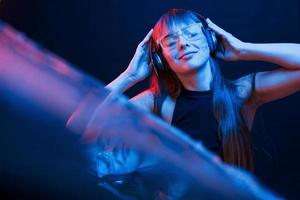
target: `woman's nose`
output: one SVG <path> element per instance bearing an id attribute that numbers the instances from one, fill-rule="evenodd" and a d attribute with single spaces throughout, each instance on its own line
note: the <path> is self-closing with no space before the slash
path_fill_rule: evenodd
<path id="1" fill-rule="evenodd" d="M 179 35 L 178 42 L 179 48 L 182 48 L 186 46 L 189 46 L 189 41 L 186 39 L 181 35 L 180 37 Z"/>

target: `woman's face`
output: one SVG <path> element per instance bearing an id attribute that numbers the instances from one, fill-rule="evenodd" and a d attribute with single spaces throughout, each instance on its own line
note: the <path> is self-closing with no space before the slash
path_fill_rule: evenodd
<path id="1" fill-rule="evenodd" d="M 177 23 L 171 28 L 166 26 L 162 29 L 160 38 L 158 38 L 158 42 L 162 49 L 162 53 L 164 57 L 168 63 L 171 69 L 176 73 L 181 74 L 190 72 L 198 69 L 205 65 L 208 61 L 210 54 L 210 52 L 206 38 L 202 30 L 202 24 L 192 21 L 188 22 Z"/>

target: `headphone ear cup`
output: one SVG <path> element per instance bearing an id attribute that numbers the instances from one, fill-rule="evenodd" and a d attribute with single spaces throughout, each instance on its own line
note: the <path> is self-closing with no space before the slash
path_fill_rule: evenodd
<path id="1" fill-rule="evenodd" d="M 162 71 L 165 70 L 166 66 L 165 68 L 164 60 L 163 56 L 162 56 L 160 48 L 155 46 L 154 41 L 152 37 L 149 48 L 150 63 L 154 69 L 156 73 L 156 75 L 158 71 Z"/>
<path id="2" fill-rule="evenodd" d="M 204 28 L 202 25 L 202 30 L 207 40 L 211 55 L 213 55 L 214 56 L 216 52 L 218 43 L 217 38 L 217 37 L 214 31 L 213 31 L 208 28 Z"/>
<path id="3" fill-rule="evenodd" d="M 158 50 L 157 52 L 153 53 L 153 61 L 155 66 L 158 71 L 162 71 L 166 68 L 165 67 L 163 63 L 163 59 L 161 54 Z"/>
<path id="4" fill-rule="evenodd" d="M 216 33 L 210 29 L 208 31 L 210 34 L 211 39 L 213 48 L 213 53 L 215 54 L 217 52 L 218 44 L 218 39 Z"/>
<path id="5" fill-rule="evenodd" d="M 210 51 L 210 54 L 213 56 L 215 56 L 218 50 L 224 51 L 222 44 L 214 31 L 209 28 L 207 22 L 206 23 L 206 18 L 199 14 L 200 13 L 192 12 L 192 14 L 193 14 L 198 17 L 198 18 L 202 24 L 202 30 L 205 35 L 205 36 L 207 40 Z"/>

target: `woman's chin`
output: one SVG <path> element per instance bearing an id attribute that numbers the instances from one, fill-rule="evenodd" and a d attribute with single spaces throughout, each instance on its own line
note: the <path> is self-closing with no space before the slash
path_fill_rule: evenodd
<path id="1" fill-rule="evenodd" d="M 200 69 L 204 66 L 206 65 L 207 61 L 208 60 L 202 60 L 190 59 L 192 60 L 188 60 L 182 63 L 184 64 L 181 65 L 185 66 L 184 68 L 188 70 L 191 70 Z"/>
<path id="2" fill-rule="evenodd" d="M 175 71 L 177 73 L 182 74 L 186 74 L 193 73 L 199 71 L 202 67 L 202 65 L 184 65 L 186 66 L 182 66 Z"/>

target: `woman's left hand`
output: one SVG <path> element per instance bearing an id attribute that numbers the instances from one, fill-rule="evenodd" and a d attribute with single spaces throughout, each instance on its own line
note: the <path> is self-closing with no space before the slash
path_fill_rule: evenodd
<path id="1" fill-rule="evenodd" d="M 227 32 L 215 24 L 209 19 L 207 17 L 206 21 L 208 25 L 208 27 L 214 31 L 217 35 L 221 37 L 221 40 L 224 50 L 223 52 L 217 52 L 216 55 L 217 57 L 227 61 L 235 61 L 239 60 L 239 56 L 240 57 L 244 47 L 247 44 L 234 37 L 232 34 Z"/>

